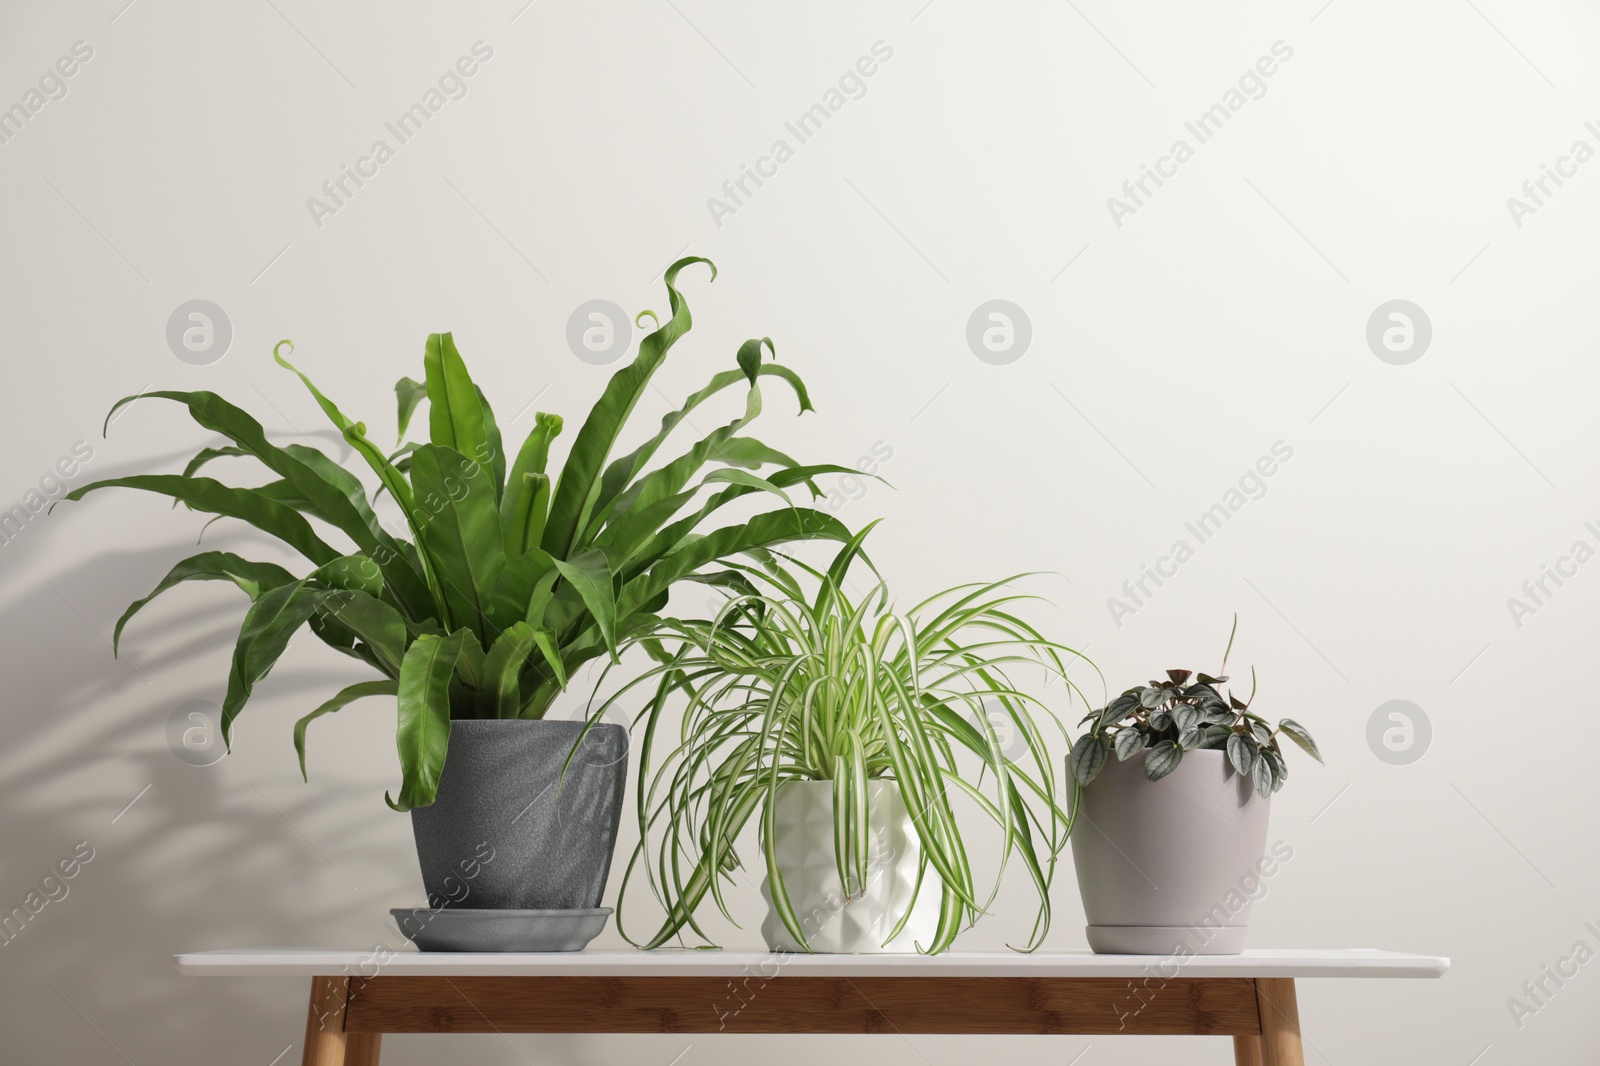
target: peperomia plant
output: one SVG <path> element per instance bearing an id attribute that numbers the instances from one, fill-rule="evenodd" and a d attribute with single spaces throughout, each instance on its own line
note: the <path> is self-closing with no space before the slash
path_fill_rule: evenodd
<path id="1" fill-rule="evenodd" d="M 745 585 L 742 575 L 718 565 L 730 556 L 800 539 L 850 540 L 850 533 L 830 515 L 792 502 L 788 490 L 806 488 L 816 497 L 815 476 L 853 469 L 828 465 L 805 466 L 741 432 L 762 410 L 760 381 L 775 376 L 794 391 L 802 412 L 811 408 L 804 385 L 792 370 L 763 360 L 771 340 L 747 340 L 735 361 L 663 419 L 659 431 L 628 453 L 612 459 L 618 440 L 670 347 L 691 328 L 690 310 L 675 285 L 682 268 L 706 260 L 689 256 L 664 272 L 671 316 L 641 341 L 636 359 L 615 373 L 582 425 L 558 473 L 548 457 L 563 420 L 540 412 L 520 447 L 508 459 L 492 409 L 469 375 L 450 333 L 429 335 L 424 356 L 425 381 L 398 383 L 400 434 L 423 398 L 428 401 L 429 440 L 386 453 L 307 378 L 275 351 L 276 361 L 295 373 L 389 498 L 381 514 L 360 477 L 307 443 L 273 444 L 255 417 L 211 392 L 158 391 L 140 394 L 182 404 L 198 424 L 229 442 L 200 451 L 181 474 L 130 475 L 81 486 L 67 500 L 114 485 L 160 493 L 199 511 L 245 521 L 297 550 L 312 566 L 304 575 L 222 551 L 207 551 L 183 560 L 117 621 L 113 647 L 129 619 L 155 596 L 187 580 L 230 580 L 252 599 L 236 643 L 222 714 L 223 736 L 302 625 L 333 648 L 371 666 L 381 678 L 350 685 L 300 719 L 293 734 L 304 772 L 304 730 L 316 718 L 368 696 L 396 696 L 402 787 L 393 807 L 404 810 L 433 803 L 454 718 L 541 718 L 577 668 L 652 630 L 675 582 Z M 705 400 L 736 385 L 744 388 L 744 413 L 710 432 L 668 463 L 646 470 L 668 436 Z M 775 494 L 784 502 L 773 510 L 707 531 L 698 529 L 718 508 L 753 493 Z M 253 459 L 274 476 L 267 483 L 240 488 L 199 473 L 218 459 Z M 323 539 L 330 529 L 350 542 L 339 547 Z"/>
<path id="2" fill-rule="evenodd" d="M 1251 697 L 1242 701 L 1230 692 L 1224 697 L 1218 686 L 1227 683 L 1226 662 L 1234 639 L 1231 633 L 1218 676 L 1176 669 L 1166 671 L 1166 678 L 1128 689 L 1101 710 L 1092 712 L 1079 724 L 1094 723 L 1074 745 L 1069 757 L 1071 772 L 1080 785 L 1087 785 L 1098 775 L 1112 752 L 1123 762 L 1145 752 L 1145 775 L 1153 782 L 1175 771 L 1187 750 L 1224 749 L 1230 766 L 1253 784 L 1257 794 L 1264 798 L 1281 788 L 1289 773 L 1277 738 L 1285 735 L 1319 762 L 1323 759 L 1313 738 L 1304 727 L 1292 719 L 1282 718 L 1275 729 L 1250 709 L 1256 689 L 1253 667 Z"/>

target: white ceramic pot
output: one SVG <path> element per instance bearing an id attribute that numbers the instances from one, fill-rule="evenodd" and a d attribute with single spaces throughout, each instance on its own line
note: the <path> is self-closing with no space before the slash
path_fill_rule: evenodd
<path id="1" fill-rule="evenodd" d="M 1153 783 L 1146 777 L 1143 756 L 1122 763 L 1112 755 L 1099 774 L 1083 791 L 1079 817 L 1071 836 L 1076 873 L 1085 909 L 1089 946 L 1099 954 L 1238 954 L 1245 946 L 1250 905 L 1263 893 L 1268 860 L 1264 860 L 1270 800 L 1258 797 L 1248 781 L 1233 772 L 1222 750 L 1188 750 L 1174 772 Z"/>
<path id="2" fill-rule="evenodd" d="M 869 784 L 868 808 L 872 858 L 865 891 L 847 900 L 838 872 L 834 847 L 833 784 L 827 781 L 790 782 L 781 786 L 775 798 L 775 852 L 785 888 L 813 953 L 911 953 L 931 943 L 938 927 L 943 882 L 930 864 L 917 891 L 917 869 L 923 849 L 896 782 L 876 779 Z M 804 952 L 772 906 L 770 881 L 765 877 L 760 888 L 769 911 L 762 925 L 762 934 L 771 949 Z M 909 908 L 911 913 L 897 934 L 890 937 Z"/>

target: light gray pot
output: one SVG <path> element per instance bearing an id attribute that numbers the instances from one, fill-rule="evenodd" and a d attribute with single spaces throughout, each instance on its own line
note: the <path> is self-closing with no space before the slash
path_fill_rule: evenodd
<path id="1" fill-rule="evenodd" d="M 1177 769 L 1157 782 L 1146 779 L 1142 755 L 1122 763 L 1112 754 L 1098 776 L 1083 790 L 1079 818 L 1071 837 L 1075 867 L 1088 924 L 1086 930 L 1089 946 L 1099 954 L 1237 954 L 1244 949 L 1250 905 L 1260 890 L 1270 802 L 1257 796 L 1246 779 L 1234 773 L 1222 750 L 1186 751 Z"/>
<path id="2" fill-rule="evenodd" d="M 608 877 L 620 819 L 627 771 L 628 733 L 622 726 L 606 723 L 593 724 L 562 778 L 563 766 L 583 732 L 583 721 L 505 720 L 454 720 L 435 804 L 411 812 L 420 868 L 431 907 L 560 910 L 597 908 Z"/>

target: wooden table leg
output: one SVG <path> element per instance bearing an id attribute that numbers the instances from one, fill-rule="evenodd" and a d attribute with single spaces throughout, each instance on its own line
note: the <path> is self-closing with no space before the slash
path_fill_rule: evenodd
<path id="1" fill-rule="evenodd" d="M 1261 1029 L 1261 1063 L 1265 1066 L 1304 1066 L 1304 1061 L 1294 982 L 1292 978 L 1259 978 L 1255 981 Z"/>
<path id="2" fill-rule="evenodd" d="M 347 1033 L 345 1029 L 346 1013 L 351 992 L 349 979 L 344 977 L 314 977 L 311 989 L 302 1066 L 376 1066 L 379 1062 L 381 1033 Z"/>
<path id="3" fill-rule="evenodd" d="M 348 1033 L 345 1051 L 345 1066 L 378 1066 L 381 1049 L 380 1045 L 382 1034 L 376 1033 Z"/>
<path id="4" fill-rule="evenodd" d="M 1260 1037 L 1255 1035 L 1235 1035 L 1233 1039 L 1236 1066 L 1263 1066 Z"/>

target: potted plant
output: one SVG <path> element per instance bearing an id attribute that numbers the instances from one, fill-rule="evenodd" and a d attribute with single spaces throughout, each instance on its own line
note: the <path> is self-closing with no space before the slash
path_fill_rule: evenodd
<path id="1" fill-rule="evenodd" d="M 1087 939 L 1095 952 L 1133 954 L 1236 954 L 1244 949 L 1250 908 L 1275 860 L 1264 856 L 1271 795 L 1282 787 L 1288 773 L 1279 739 L 1286 736 L 1321 763 L 1321 755 L 1308 730 L 1288 717 L 1274 728 L 1251 708 L 1255 695 L 1255 671 L 1249 700 L 1221 694 L 1234 636 L 1231 632 L 1218 676 L 1181 670 L 1166 670 L 1166 677 L 1129 689 L 1084 720 L 1091 728 L 1072 746 L 1070 769 L 1081 790 L 1077 811 L 1083 820 L 1072 839 L 1074 862 L 1088 923 Z"/>
<path id="2" fill-rule="evenodd" d="M 761 932 L 774 950 L 825 952 L 940 952 L 994 900 L 974 879 L 957 805 L 1000 828 L 1000 868 L 1018 858 L 1037 893 L 1039 908 L 1028 948 L 1036 947 L 1049 927 L 1049 884 L 1071 827 L 1069 812 L 1057 802 L 1051 738 L 1067 736 L 1055 716 L 1007 675 L 1029 665 L 1065 681 L 1063 658 L 1077 655 L 1013 615 L 1020 596 L 1002 582 L 959 586 L 901 613 L 879 580 L 857 598 L 848 594 L 853 562 L 860 558 L 865 530 L 843 546 L 824 573 L 776 553 L 757 552 L 754 564 L 728 564 L 742 575 L 714 620 L 668 621 L 651 641 L 660 664 L 612 697 L 655 678 L 656 694 L 646 709 L 637 798 L 640 838 L 619 895 L 618 926 L 631 941 L 653 949 L 678 937 L 686 926 L 709 941 L 696 913 L 709 894 L 730 920 L 723 885 L 744 877 L 737 849 L 742 831 L 755 823 L 768 913 Z M 635 941 L 623 926 L 623 902 L 639 870 L 666 913 L 654 934 Z M 670 743 L 664 725 L 670 696 L 687 694 L 680 727 Z"/>
<path id="3" fill-rule="evenodd" d="M 200 452 L 182 473 L 118 477 L 77 488 L 67 500 L 113 485 L 158 492 L 200 511 L 245 521 L 296 549 L 311 565 L 303 574 L 217 550 L 184 559 L 118 620 L 115 636 L 151 598 L 187 580 L 231 580 L 252 598 L 237 640 L 221 717 L 225 739 L 252 693 L 303 624 L 328 645 L 371 666 L 381 677 L 346 687 L 295 723 L 294 740 L 305 772 L 305 730 L 314 720 L 367 696 L 394 698 L 402 782 L 392 808 L 410 812 L 429 901 L 457 896 L 450 887 L 485 844 L 495 861 L 473 865 L 471 908 L 572 909 L 597 908 L 609 870 L 626 776 L 627 733 L 621 726 L 545 717 L 574 671 L 649 631 L 675 582 L 726 580 L 715 565 L 728 555 L 797 539 L 850 537 L 842 525 L 823 512 L 790 504 L 785 491 L 846 467 L 804 466 L 741 432 L 761 411 L 763 379 L 776 378 L 795 391 L 802 413 L 811 407 L 804 385 L 792 371 L 762 358 L 771 340 L 745 342 L 736 361 L 662 420 L 659 431 L 628 453 L 611 459 L 629 418 L 672 345 L 691 328 L 689 308 L 675 285 L 690 256 L 665 271 L 671 317 L 643 339 L 634 362 L 615 373 L 579 430 L 559 474 L 548 459 L 563 420 L 542 412 L 514 454 L 508 454 L 489 402 L 473 382 L 449 332 L 427 338 L 423 383 L 402 379 L 396 387 L 401 439 L 418 404 L 427 400 L 429 437 L 387 454 L 310 381 L 274 350 L 275 361 L 299 375 L 316 402 L 378 481 L 371 504 L 362 478 L 309 444 L 271 444 L 257 419 L 212 392 L 143 393 L 184 405 L 196 422 L 229 442 Z M 669 463 L 646 470 L 668 436 L 704 401 L 735 385 L 745 389 L 744 415 L 715 429 Z M 752 493 L 776 493 L 786 505 L 713 530 L 700 529 L 718 508 Z M 276 476 L 254 487 L 231 487 L 200 472 L 213 461 L 248 457 Z M 340 548 L 324 539 L 325 525 L 350 542 Z"/>

